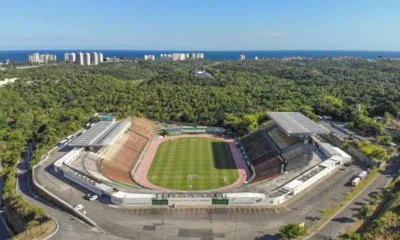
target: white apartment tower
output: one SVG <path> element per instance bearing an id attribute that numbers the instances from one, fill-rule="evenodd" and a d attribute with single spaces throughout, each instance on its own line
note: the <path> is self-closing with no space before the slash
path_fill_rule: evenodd
<path id="1" fill-rule="evenodd" d="M 245 55 L 240 55 L 239 58 L 240 61 L 246 60 L 244 59 L 246 58 Z"/>
<path id="2" fill-rule="evenodd" d="M 71 60 L 69 59 L 70 55 L 69 53 L 64 53 L 64 60 L 66 61 Z"/>
<path id="3" fill-rule="evenodd" d="M 104 58 L 103 57 L 103 53 L 98 53 L 99 64 L 100 63 L 102 63 Z"/>
<path id="4" fill-rule="evenodd" d="M 98 59 L 98 55 L 97 52 L 93 52 L 91 55 L 91 61 L 92 65 L 98 65 L 99 63 Z"/>
<path id="5" fill-rule="evenodd" d="M 73 61 L 71 62 L 76 62 L 76 54 L 75 53 L 71 53 L 70 55 L 69 53 L 69 60 Z"/>
<path id="6" fill-rule="evenodd" d="M 84 65 L 84 54 L 82 52 L 78 52 L 80 53 L 77 53 L 76 58 L 76 63 L 80 65 Z"/>
<path id="7" fill-rule="evenodd" d="M 90 53 L 85 53 L 83 54 L 84 56 L 84 64 L 82 65 L 91 65 L 91 57 Z"/>

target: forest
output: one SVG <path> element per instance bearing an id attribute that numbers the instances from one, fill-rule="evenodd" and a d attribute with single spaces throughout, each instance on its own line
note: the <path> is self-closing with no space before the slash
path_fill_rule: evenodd
<path id="1" fill-rule="evenodd" d="M 379 60 L 375 62 L 363 60 L 343 60 L 315 59 L 310 60 L 284 61 L 280 60 L 258 61 L 234 61 L 218 62 L 206 60 L 198 61 L 168 62 L 135 61 L 129 62 L 107 63 L 97 66 L 82 66 L 66 63 L 24 70 L 11 68 L 4 72 L 0 72 L 0 79 L 17 77 L 17 81 L 0 89 L 0 158 L 6 167 L 15 164 L 27 141 L 36 141 L 40 153 L 41 146 L 53 146 L 62 138 L 80 128 L 94 112 L 116 112 L 118 117 L 141 116 L 162 121 L 168 120 L 229 127 L 240 135 L 252 130 L 263 120 L 267 111 L 299 111 L 314 119 L 319 115 L 328 115 L 337 119 L 351 122 L 352 126 L 376 136 L 383 135 L 383 124 L 374 120 L 373 116 L 383 116 L 387 114 L 397 117 L 400 110 L 400 61 Z M 189 71 L 203 69 L 211 73 L 213 77 L 192 77 Z M 363 110 L 357 111 L 356 104 L 361 104 Z"/>

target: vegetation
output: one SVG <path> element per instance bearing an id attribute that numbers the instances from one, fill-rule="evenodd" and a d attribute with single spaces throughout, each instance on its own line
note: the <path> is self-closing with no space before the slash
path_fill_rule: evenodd
<path id="1" fill-rule="evenodd" d="M 357 142 L 357 146 L 360 151 L 366 155 L 374 158 L 378 160 L 379 161 L 387 160 L 389 158 L 389 154 L 385 148 L 381 146 L 365 141 L 359 141 L 361 142 Z"/>
<path id="2" fill-rule="evenodd" d="M 361 238 L 367 240 L 384 239 L 400 239 L 400 233 L 399 229 L 400 223 L 400 191 L 400 177 L 398 177 L 389 187 L 385 193 L 384 199 L 381 204 L 377 211 L 365 225 L 360 232 L 363 238 Z M 376 198 L 383 198 L 382 194 Z"/>
<path id="3" fill-rule="evenodd" d="M 283 239 L 295 239 L 304 235 L 305 234 L 304 229 L 304 227 L 303 227 L 298 224 L 292 223 L 294 224 L 288 224 L 281 227 L 279 232 Z"/>
<path id="4" fill-rule="evenodd" d="M 372 212 L 371 208 L 367 205 L 365 205 L 361 206 L 358 210 L 359 218 L 364 219 L 370 216 Z"/>
<path id="5" fill-rule="evenodd" d="M 239 176 L 236 167 L 229 145 L 223 141 L 211 138 L 204 138 L 191 137 L 187 138 L 181 138 L 172 140 L 168 140 L 160 144 L 155 157 L 148 174 L 149 181 L 158 186 L 179 190 L 206 190 L 220 188 L 231 184 L 235 182 Z"/>

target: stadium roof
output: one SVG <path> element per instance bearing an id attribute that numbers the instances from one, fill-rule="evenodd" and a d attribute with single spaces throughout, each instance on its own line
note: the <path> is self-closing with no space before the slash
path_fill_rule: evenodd
<path id="1" fill-rule="evenodd" d="M 77 138 L 70 143 L 69 146 L 76 147 L 101 147 L 111 145 L 119 134 L 126 131 L 131 126 L 131 122 L 107 121 L 102 121 L 97 123 Z"/>
<path id="2" fill-rule="evenodd" d="M 326 134 L 330 133 L 324 128 L 302 114 L 298 112 L 267 112 L 267 116 L 275 122 L 285 133 L 289 135 L 308 134 Z"/>

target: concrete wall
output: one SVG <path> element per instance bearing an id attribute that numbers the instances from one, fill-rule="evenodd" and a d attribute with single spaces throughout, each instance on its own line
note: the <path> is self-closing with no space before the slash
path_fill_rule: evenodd
<path id="1" fill-rule="evenodd" d="M 111 201 L 113 204 L 120 205 L 128 205 L 133 206 L 131 205 L 142 206 L 151 206 L 152 204 L 152 199 L 150 198 L 118 198 L 111 196 Z"/>
<path id="2" fill-rule="evenodd" d="M 5 214 L 7 222 L 11 225 L 12 228 L 15 232 L 20 233 L 24 232 L 27 228 L 27 222 L 26 222 L 19 218 L 17 214 L 14 213 L 12 209 L 10 209 L 5 203 Z"/>
<path id="3" fill-rule="evenodd" d="M 368 156 L 367 156 L 362 153 L 357 149 L 354 147 L 350 145 L 349 145 L 347 149 L 346 149 L 349 153 L 365 163 L 369 164 L 370 165 L 375 166 L 376 164 L 374 160 Z"/>
<path id="4" fill-rule="evenodd" d="M 193 197 L 189 198 L 168 198 L 169 205 L 174 204 L 178 206 L 181 205 L 212 205 L 212 201 L 211 197 L 200 197 L 194 198 L 196 197 Z"/>
<path id="5" fill-rule="evenodd" d="M 92 192 L 100 196 L 102 195 L 102 191 L 98 188 L 92 184 L 91 184 L 86 180 L 79 177 L 75 175 L 71 172 L 63 172 L 65 178 L 66 178 L 75 183 Z"/>

